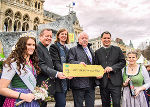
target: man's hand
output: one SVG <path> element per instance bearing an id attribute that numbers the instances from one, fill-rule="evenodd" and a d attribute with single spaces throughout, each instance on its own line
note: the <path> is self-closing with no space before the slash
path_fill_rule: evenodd
<path id="1" fill-rule="evenodd" d="M 108 73 L 113 70 L 111 66 L 110 68 L 109 66 L 105 68 L 104 72 L 107 73 Z"/>
<path id="2" fill-rule="evenodd" d="M 78 63 L 81 64 L 83 64 L 85 66 L 87 65 L 83 62 Z"/>
<path id="3" fill-rule="evenodd" d="M 100 79 L 104 76 L 98 76 L 95 78 Z"/>
<path id="4" fill-rule="evenodd" d="M 68 77 L 66 78 L 68 79 L 72 79 L 74 77 L 72 76 Z"/>
<path id="5" fill-rule="evenodd" d="M 62 72 L 58 72 L 57 77 L 60 79 L 65 79 L 66 77 Z"/>

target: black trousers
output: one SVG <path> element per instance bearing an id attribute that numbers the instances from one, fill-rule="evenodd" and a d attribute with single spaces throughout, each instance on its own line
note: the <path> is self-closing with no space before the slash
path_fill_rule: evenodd
<path id="1" fill-rule="evenodd" d="M 41 101 L 40 106 L 41 107 L 47 107 L 47 102 L 43 101 Z"/>
<path id="2" fill-rule="evenodd" d="M 117 86 L 117 87 L 113 85 L 109 79 L 108 78 L 107 87 L 102 87 L 104 86 L 100 85 L 100 93 L 102 101 L 102 107 L 111 107 L 110 103 L 111 101 L 110 96 L 112 99 L 113 107 L 122 107 L 120 106 L 121 92 L 121 86 Z"/>
<path id="3" fill-rule="evenodd" d="M 89 89 L 72 89 L 73 96 L 74 100 L 74 107 L 83 107 L 83 102 L 85 99 L 85 107 L 94 107 L 95 95 L 95 89 L 93 88 L 94 89 L 87 88 Z"/>
<path id="4" fill-rule="evenodd" d="M 66 105 L 66 93 L 62 92 L 56 92 L 54 96 L 56 103 L 55 102 L 55 107 L 65 107 Z"/>

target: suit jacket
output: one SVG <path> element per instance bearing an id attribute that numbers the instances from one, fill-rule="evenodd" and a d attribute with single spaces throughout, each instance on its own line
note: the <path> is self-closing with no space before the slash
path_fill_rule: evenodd
<path id="1" fill-rule="evenodd" d="M 37 49 L 39 60 L 39 66 L 41 70 L 41 72 L 37 77 L 37 81 L 38 85 L 41 85 L 42 81 L 48 80 L 46 79 L 49 78 L 51 79 L 48 81 L 49 86 L 50 84 L 49 89 L 50 92 L 49 93 L 53 95 L 55 92 L 55 77 L 57 73 L 56 69 L 55 71 L 54 69 L 52 59 L 50 54 L 47 48 L 40 42 L 39 43 L 37 47 Z"/>
<path id="2" fill-rule="evenodd" d="M 96 65 L 103 65 L 101 66 L 105 69 L 107 66 L 112 67 L 113 71 L 112 70 L 109 74 L 109 77 L 111 81 L 114 86 L 121 86 L 122 84 L 122 74 L 121 70 L 125 65 L 126 63 L 125 58 L 120 48 L 115 46 L 110 46 L 107 50 L 103 47 L 99 48 L 101 49 L 96 50 L 95 55 L 95 59 Z M 105 73 L 102 79 L 96 80 L 97 85 L 100 85 L 106 87 L 107 85 L 108 77 L 108 73 Z"/>
<path id="3" fill-rule="evenodd" d="M 83 48 L 79 43 L 78 45 L 74 47 L 69 50 L 68 62 L 72 64 L 80 64 L 78 63 L 83 62 L 88 65 L 91 65 L 91 63 Z M 95 84 L 94 83 L 94 79 L 96 78 L 88 77 L 76 77 L 72 79 L 71 82 L 71 88 L 74 89 L 90 88 L 94 88 Z M 94 53 L 92 49 L 90 47 L 91 44 L 88 44 L 88 47 L 91 53 L 93 61 L 92 63 L 93 65 L 95 60 L 94 57 Z"/>

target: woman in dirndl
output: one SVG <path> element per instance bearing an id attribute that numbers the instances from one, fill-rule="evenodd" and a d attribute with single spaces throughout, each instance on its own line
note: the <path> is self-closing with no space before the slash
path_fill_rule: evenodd
<path id="1" fill-rule="evenodd" d="M 138 55 L 137 52 L 133 51 L 127 54 L 127 60 L 129 63 L 123 70 L 123 87 L 124 85 L 123 90 L 122 107 L 148 107 L 149 105 L 145 91 L 147 89 L 150 87 L 150 78 L 148 73 L 145 67 L 146 66 L 141 65 L 136 63 Z M 129 81 L 132 81 L 134 88 L 134 94 L 136 95 L 132 96 L 131 93 L 130 89 L 128 85 L 129 85 Z"/>
<path id="2" fill-rule="evenodd" d="M 34 101 L 35 96 L 32 93 L 32 92 L 36 86 L 36 81 L 37 71 L 39 71 L 38 63 L 38 59 L 36 51 L 36 39 L 30 34 L 27 33 L 20 37 L 16 45 L 15 44 L 15 48 L 11 53 L 8 58 L 4 61 L 3 68 L 2 76 L 0 82 L 0 94 L 4 96 L 6 96 L 5 103 L 4 101 L 3 107 L 16 107 L 16 104 L 20 101 L 24 100 L 25 102 L 19 105 L 18 107 L 40 107 L 38 102 L 35 99 Z"/>

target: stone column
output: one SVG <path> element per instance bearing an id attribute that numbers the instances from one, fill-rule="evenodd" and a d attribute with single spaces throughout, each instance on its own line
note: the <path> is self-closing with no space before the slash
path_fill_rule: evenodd
<path id="1" fill-rule="evenodd" d="M 34 19 L 30 19 L 29 24 L 29 30 L 33 30 L 34 23 L 33 22 Z M 32 18 L 31 16 L 30 18 Z"/>
<path id="2" fill-rule="evenodd" d="M 12 18 L 12 23 L 11 30 L 9 31 L 14 31 L 14 20 Z"/>

